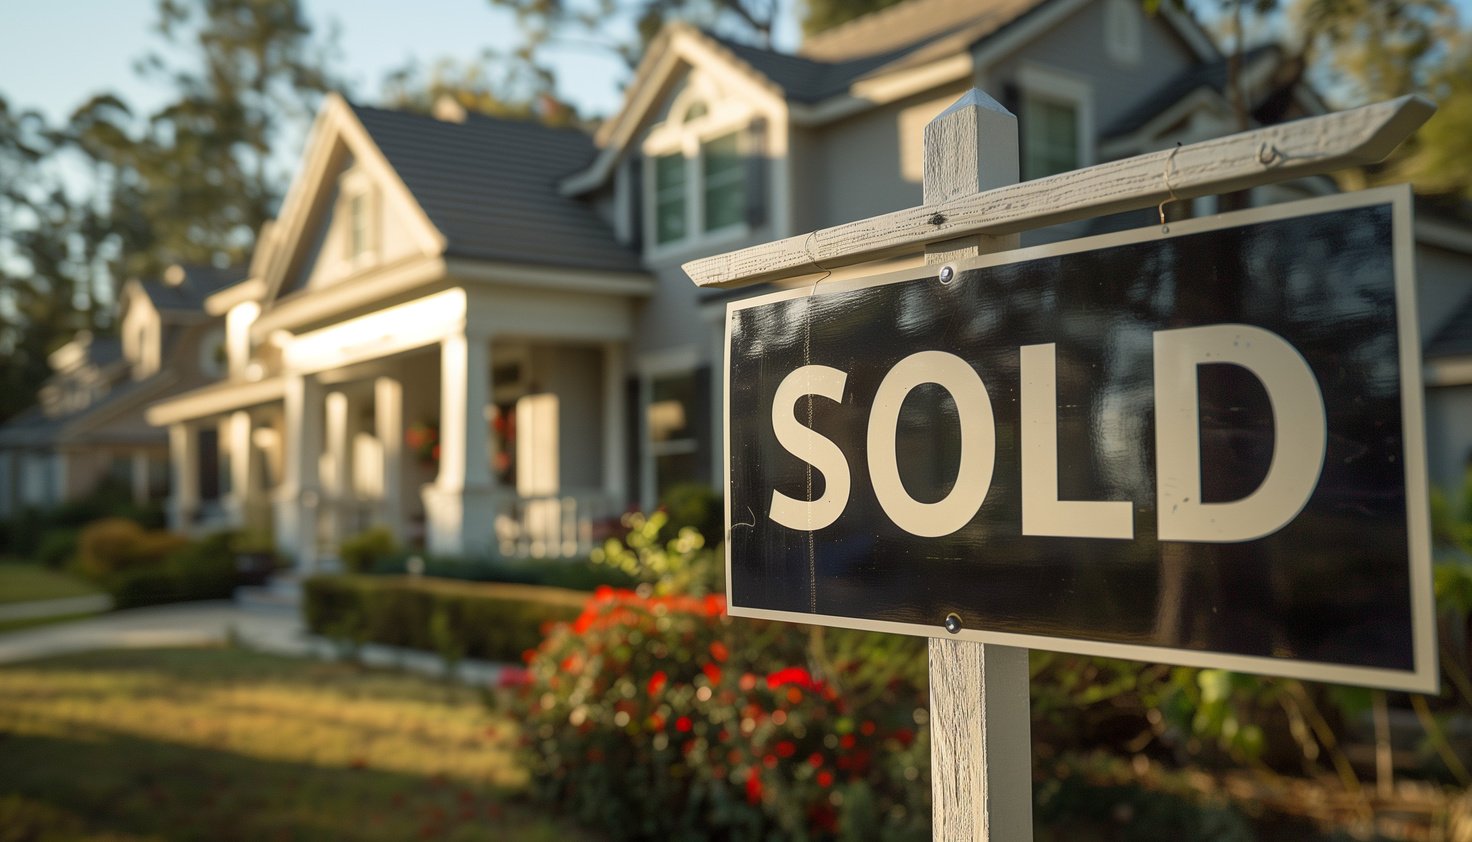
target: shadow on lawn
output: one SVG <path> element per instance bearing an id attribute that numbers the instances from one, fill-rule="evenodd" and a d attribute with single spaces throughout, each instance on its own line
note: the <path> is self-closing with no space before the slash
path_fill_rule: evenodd
<path id="1" fill-rule="evenodd" d="M 19 840 L 85 833 L 81 838 L 139 837 L 178 840 L 249 840 L 566 839 L 570 833 L 493 790 L 453 783 L 442 776 L 424 777 L 360 768 L 333 768 L 258 759 L 231 752 L 182 746 L 121 735 L 106 735 L 86 740 L 9 734 L 0 737 L 0 838 Z"/>

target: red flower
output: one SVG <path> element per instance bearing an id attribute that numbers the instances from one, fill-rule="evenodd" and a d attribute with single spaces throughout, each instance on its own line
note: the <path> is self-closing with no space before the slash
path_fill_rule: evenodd
<path id="1" fill-rule="evenodd" d="M 692 720 L 687 716 L 680 716 L 675 723 L 676 730 L 682 733 L 688 733 L 692 728 Z"/>
<path id="2" fill-rule="evenodd" d="M 504 666 L 496 677 L 496 688 L 514 688 L 526 686 L 531 683 L 531 675 L 527 670 L 513 666 Z"/>
<path id="3" fill-rule="evenodd" d="M 814 751 L 808 759 L 808 763 L 814 768 L 820 768 L 823 764 L 823 759 L 820 753 Z"/>
<path id="4" fill-rule="evenodd" d="M 713 641 L 710 645 L 709 649 L 712 657 L 718 662 L 725 662 L 729 656 L 728 648 L 720 641 Z"/>
<path id="5" fill-rule="evenodd" d="M 850 749 L 854 747 L 856 740 L 852 734 L 845 734 L 840 739 L 840 746 L 844 749 Z"/>
<path id="6" fill-rule="evenodd" d="M 748 770 L 748 774 L 745 783 L 745 791 L 746 797 L 749 803 L 754 805 L 760 803 L 763 792 L 763 788 L 756 768 L 753 767 Z"/>
<path id="7" fill-rule="evenodd" d="M 717 685 L 721 682 L 722 672 L 720 667 L 714 664 L 707 663 L 701 668 L 711 685 Z"/>
<path id="8" fill-rule="evenodd" d="M 741 678 L 739 682 L 740 689 L 744 691 L 749 691 L 755 688 L 757 681 L 756 677 L 750 673 L 745 673 Z"/>
<path id="9" fill-rule="evenodd" d="M 778 755 L 784 758 L 791 757 L 795 752 L 795 745 L 790 741 L 785 740 L 778 743 L 776 747 L 776 751 Z"/>
<path id="10" fill-rule="evenodd" d="M 775 689 L 787 684 L 793 684 L 803 687 L 812 687 L 814 683 L 810 673 L 803 667 L 796 666 L 783 669 L 768 675 L 766 681 L 769 689 Z"/>
<path id="11" fill-rule="evenodd" d="M 831 786 L 834 780 L 833 774 L 827 770 L 823 770 L 817 774 L 816 779 L 820 787 L 827 788 Z"/>
<path id="12" fill-rule="evenodd" d="M 656 671 L 649 680 L 647 690 L 649 697 L 655 697 L 660 693 L 666 685 L 668 681 L 666 674 L 662 671 Z"/>
<path id="13" fill-rule="evenodd" d="M 870 720 L 865 720 L 860 727 L 860 731 L 863 735 L 867 736 L 874 735 L 876 728 L 876 724 Z"/>

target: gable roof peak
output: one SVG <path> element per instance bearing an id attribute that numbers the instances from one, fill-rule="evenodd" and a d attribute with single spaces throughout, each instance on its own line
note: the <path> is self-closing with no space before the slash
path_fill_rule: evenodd
<path id="1" fill-rule="evenodd" d="M 964 26 L 991 21 L 997 29 L 1050 0 L 906 0 L 897 4 L 859 17 L 829 29 L 806 37 L 798 51 L 799 55 L 822 61 L 843 61 L 883 54 L 933 38 Z"/>

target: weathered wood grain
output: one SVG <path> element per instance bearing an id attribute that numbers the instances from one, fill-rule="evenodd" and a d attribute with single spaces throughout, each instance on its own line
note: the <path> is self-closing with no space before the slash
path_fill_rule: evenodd
<path id="1" fill-rule="evenodd" d="M 933 839 L 949 842 L 995 842 L 1032 839 L 1031 761 L 1028 654 L 1025 649 L 946 639 L 929 640 Z M 975 88 L 925 127 L 924 201 L 936 204 L 1016 183 L 1020 171 L 1016 116 Z M 932 265 L 1017 247 L 1017 234 L 966 236 L 929 245 L 925 260 Z"/>
<path id="2" fill-rule="evenodd" d="M 733 287 L 785 278 L 919 251 L 927 245 L 965 237 L 1006 235 L 1053 224 L 1157 205 L 1163 201 L 1231 191 L 1380 161 L 1430 117 L 1436 106 L 1419 96 L 1406 97 L 1107 163 L 1028 182 L 951 195 L 911 208 L 686 263 L 683 268 L 699 287 Z"/>

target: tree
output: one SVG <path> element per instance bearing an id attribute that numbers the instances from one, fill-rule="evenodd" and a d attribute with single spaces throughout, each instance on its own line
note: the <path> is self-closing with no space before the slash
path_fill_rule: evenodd
<path id="1" fill-rule="evenodd" d="M 837 26 L 862 16 L 897 4 L 903 0 L 804 0 L 802 27 L 804 34 L 811 35 Z"/>
<path id="2" fill-rule="evenodd" d="M 642 57 L 648 45 L 667 22 L 679 19 L 710 27 L 732 37 L 765 45 L 770 42 L 772 30 L 780 10 L 778 0 L 635 0 L 626 4 L 611 0 L 488 0 L 493 6 L 508 9 L 516 15 L 524 39 L 516 54 L 527 60 L 535 60 L 542 49 L 552 43 L 611 51 L 632 69 Z"/>
<path id="3" fill-rule="evenodd" d="M 442 58 L 427 68 L 417 62 L 411 62 L 388 74 L 384 79 L 382 101 L 389 107 L 429 113 L 439 101 L 448 97 L 467 110 L 499 117 L 538 121 L 555 126 L 575 125 L 580 121 L 576 109 L 556 96 L 554 73 L 521 57 L 485 50 L 477 60 L 460 62 L 450 58 Z"/>

